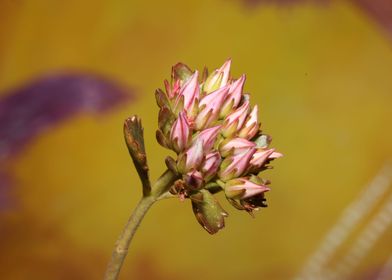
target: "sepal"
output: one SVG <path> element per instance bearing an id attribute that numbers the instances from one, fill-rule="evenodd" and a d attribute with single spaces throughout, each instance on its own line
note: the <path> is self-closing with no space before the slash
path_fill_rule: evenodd
<path id="1" fill-rule="evenodd" d="M 160 109 L 158 117 L 158 126 L 165 136 L 168 137 L 171 129 L 176 119 L 176 116 L 171 112 L 169 108 L 165 107 L 164 107 Z"/>
<path id="2" fill-rule="evenodd" d="M 166 107 L 170 108 L 170 102 L 167 96 L 161 89 L 157 89 L 155 93 L 156 100 L 157 106 L 158 104 L 159 108 Z"/>
<path id="3" fill-rule="evenodd" d="M 182 63 L 178 63 L 172 67 L 172 79 L 175 81 L 179 80 L 181 82 L 181 86 L 182 85 L 188 81 L 193 74 L 193 71 L 186 65 Z"/>

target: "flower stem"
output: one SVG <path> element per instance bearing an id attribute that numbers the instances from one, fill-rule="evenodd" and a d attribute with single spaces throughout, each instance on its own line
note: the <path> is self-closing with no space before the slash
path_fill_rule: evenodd
<path id="1" fill-rule="evenodd" d="M 137 229 L 148 210 L 156 200 L 152 197 L 143 197 L 138 204 L 129 219 L 119 238 L 116 243 L 113 251 L 111 260 L 108 266 L 105 276 L 104 280 L 113 280 L 118 279 L 119 273 L 128 251 L 129 246 L 132 239 Z"/>
<path id="2" fill-rule="evenodd" d="M 133 237 L 141 222 L 147 212 L 152 205 L 157 201 L 164 198 L 169 189 L 177 178 L 175 174 L 168 169 L 156 182 L 153 187 L 151 194 L 142 198 L 134 210 L 120 236 L 116 242 L 115 247 L 112 254 L 112 257 L 108 265 L 104 279 L 105 280 L 114 280 L 118 279 L 122 265 L 128 252 L 129 247 Z"/>

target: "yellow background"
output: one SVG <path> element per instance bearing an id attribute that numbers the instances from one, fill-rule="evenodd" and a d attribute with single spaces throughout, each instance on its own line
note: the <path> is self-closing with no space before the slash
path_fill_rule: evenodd
<path id="1" fill-rule="evenodd" d="M 15 178 L 14 194 L 18 206 L 0 215 L 3 236 L 0 242 L 0 275 L 2 279 L 101 279 L 115 240 L 141 194 L 140 184 L 123 141 L 122 122 L 127 117 L 136 113 L 142 118 L 145 130 L 146 145 L 152 178 L 157 178 L 165 168 L 163 159 L 169 152 L 156 143 L 157 109 L 153 93 L 170 74 L 171 66 L 180 61 L 196 69 L 219 67 L 228 57 L 232 57 L 232 73 L 235 77 L 247 73 L 246 91 L 251 93 L 252 103 L 261 105 L 260 116 L 264 131 L 273 136 L 273 145 L 286 156 L 273 162 L 275 168 L 263 175 L 272 180 L 272 191 L 267 194 L 269 207 L 256 214 L 256 220 L 233 208 L 218 194 L 222 205 L 230 214 L 224 230 L 213 236 L 208 235 L 196 222 L 189 201 L 168 200 L 155 205 L 144 220 L 134 240 L 120 279 L 290 279 L 300 272 L 305 262 L 346 207 L 392 155 L 391 109 L 392 99 L 392 42 L 383 29 L 351 2 L 339 1 L 318 5 L 303 3 L 291 6 L 261 5 L 250 8 L 238 1 L 62 1 L 37 1 L 0 1 L 0 91 L 4 91 L 56 70 L 70 69 L 97 73 L 136 89 L 136 100 L 102 116 L 81 115 L 47 131 L 34 141 L 23 154 L 5 163 Z M 356 279 L 380 269 L 392 251 L 391 228 L 389 228 L 350 277 Z M 355 239 L 355 232 L 345 246 Z M 345 255 L 343 250 L 336 256 Z"/>

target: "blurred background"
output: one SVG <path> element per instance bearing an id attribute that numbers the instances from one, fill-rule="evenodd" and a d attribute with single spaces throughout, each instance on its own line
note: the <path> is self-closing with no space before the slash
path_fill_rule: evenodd
<path id="1" fill-rule="evenodd" d="M 180 61 L 195 69 L 219 67 L 228 57 L 232 58 L 232 77 L 247 73 L 246 91 L 251 93 L 253 104 L 259 104 L 263 130 L 274 137 L 272 145 L 286 156 L 273 162 L 274 169 L 265 172 L 264 177 L 272 180 L 272 190 L 267 195 L 269 207 L 257 213 L 255 219 L 233 208 L 218 195 L 222 205 L 229 213 L 225 229 L 214 236 L 207 234 L 195 220 L 189 201 L 168 200 L 156 204 L 148 214 L 136 235 L 122 272 L 121 279 L 325 279 L 392 279 L 392 130 L 392 4 L 389 0 L 323 1 L 202 0 L 198 1 L 98 1 L 0 0 L 0 279 L 102 279 L 114 243 L 141 194 L 141 187 L 123 140 L 122 129 L 123 119 L 137 113 L 143 120 L 151 177 L 156 178 L 165 170 L 164 159 L 169 152 L 155 142 L 158 110 L 154 98 L 154 89 L 163 86 L 163 80 L 170 77 L 171 66 Z"/>

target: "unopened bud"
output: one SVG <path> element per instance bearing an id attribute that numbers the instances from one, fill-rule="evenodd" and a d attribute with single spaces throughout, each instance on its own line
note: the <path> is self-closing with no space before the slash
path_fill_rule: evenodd
<path id="1" fill-rule="evenodd" d="M 249 166 L 249 161 L 256 150 L 255 148 L 251 148 L 246 151 L 242 153 L 235 155 L 230 156 L 223 160 L 219 174 L 220 179 L 224 181 L 225 181 L 229 180 L 233 178 L 240 177 L 243 173 L 243 172 L 247 170 Z"/>
<path id="2" fill-rule="evenodd" d="M 183 109 L 187 111 L 188 116 L 191 112 L 193 112 L 195 106 L 196 106 L 195 102 L 199 99 L 199 94 L 200 92 L 198 80 L 198 71 L 195 71 L 195 72 L 184 85 L 181 89 L 178 96 L 177 97 L 176 101 L 175 106 L 176 109 L 181 108 L 180 105 L 180 101 L 182 97 L 183 99 Z"/>
<path id="3" fill-rule="evenodd" d="M 221 157 L 219 153 L 218 152 L 214 152 L 206 155 L 205 159 L 202 165 L 201 171 L 203 172 L 205 181 L 207 182 L 211 179 L 216 175 L 221 162 Z"/>
<path id="4" fill-rule="evenodd" d="M 198 168 L 202 161 L 204 156 L 203 149 L 203 144 L 201 140 L 196 140 L 192 145 L 185 153 L 181 153 L 179 156 L 178 161 L 178 170 L 183 174 L 188 172 L 189 170 Z"/>
<path id="5" fill-rule="evenodd" d="M 209 75 L 204 83 L 203 87 L 203 91 L 207 93 L 207 94 L 214 91 L 218 90 L 218 89 L 223 87 L 227 84 L 229 77 L 230 73 L 231 61 L 229 58 L 219 69 L 213 71 L 213 73 Z"/>
<path id="6" fill-rule="evenodd" d="M 220 110 L 224 100 L 228 91 L 228 87 L 226 86 L 215 91 L 207 95 L 200 100 L 199 105 L 200 110 L 196 118 L 196 125 L 197 129 L 202 129 L 209 126 L 210 123 L 218 119 Z"/>
<path id="7" fill-rule="evenodd" d="M 229 137 L 238 132 L 239 129 L 241 129 L 246 119 L 248 113 L 249 107 L 249 101 L 245 101 L 242 106 L 241 106 L 232 113 L 226 117 L 223 127 L 222 132 L 222 133 L 225 137 Z"/>
<path id="8" fill-rule="evenodd" d="M 229 90 L 226 100 L 223 105 L 222 108 L 221 112 L 220 117 L 223 117 L 227 115 L 233 108 L 237 108 L 240 102 L 242 97 L 244 84 L 247 76 L 243 75 L 242 76 L 231 84 Z"/>
<path id="9" fill-rule="evenodd" d="M 244 152 L 256 146 L 256 144 L 255 143 L 250 141 L 243 138 L 236 138 L 232 139 L 227 139 L 223 141 L 220 145 L 219 150 L 222 156 L 222 157 L 226 157 L 230 154 L 236 155 Z"/>
<path id="10" fill-rule="evenodd" d="M 229 181 L 226 183 L 224 189 L 225 189 L 225 193 L 228 198 L 237 199 L 245 199 L 256 195 L 270 190 L 268 187 L 262 184 L 258 184 L 249 180 L 248 178 L 238 178 Z"/>
<path id="11" fill-rule="evenodd" d="M 283 156 L 281 153 L 275 152 L 275 149 L 258 149 L 253 155 L 252 159 L 250 160 L 250 164 L 255 167 L 257 168 L 262 166 L 268 159 L 273 159 L 278 158 Z"/>
<path id="12" fill-rule="evenodd" d="M 172 127 L 170 135 L 170 141 L 171 139 L 173 149 L 178 153 L 186 149 L 191 138 L 191 129 L 186 116 L 184 112 L 181 112 Z"/>
<path id="13" fill-rule="evenodd" d="M 256 134 L 259 130 L 258 115 L 258 107 L 256 104 L 253 109 L 249 115 L 243 127 L 240 131 L 238 135 L 240 137 L 248 139 L 252 139 Z"/>
<path id="14" fill-rule="evenodd" d="M 204 130 L 199 133 L 194 140 L 194 142 L 198 140 L 200 140 L 202 143 L 203 150 L 206 154 L 207 153 L 210 151 L 214 144 L 221 128 L 220 124 L 219 126 L 215 126 Z"/>
<path id="15" fill-rule="evenodd" d="M 198 170 L 194 170 L 190 172 L 189 172 L 184 176 L 184 180 L 186 185 L 193 190 L 196 190 L 201 188 L 204 184 L 204 180 L 202 175 L 201 172 L 197 171 Z"/>

